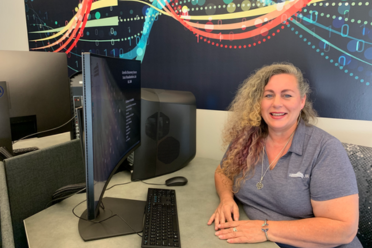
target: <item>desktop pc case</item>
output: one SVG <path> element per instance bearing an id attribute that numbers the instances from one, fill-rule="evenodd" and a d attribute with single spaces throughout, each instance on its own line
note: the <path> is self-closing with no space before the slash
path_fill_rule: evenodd
<path id="1" fill-rule="evenodd" d="M 184 167 L 194 158 L 196 151 L 196 101 L 194 96 L 191 92 L 141 88 L 141 146 L 135 150 L 132 157 L 133 161 L 128 158 L 131 172 L 131 177 L 132 181 L 147 179 L 176 171 Z"/>
<path id="2" fill-rule="evenodd" d="M 82 71 L 79 71 L 70 76 L 70 87 L 71 97 L 72 113 L 76 113 L 77 109 L 78 108 L 83 106 L 83 84 Z M 80 134 L 78 128 L 78 120 L 77 115 L 74 116 L 76 116 L 74 122 L 74 127 L 71 133 L 71 139 L 78 139 L 80 138 Z"/>

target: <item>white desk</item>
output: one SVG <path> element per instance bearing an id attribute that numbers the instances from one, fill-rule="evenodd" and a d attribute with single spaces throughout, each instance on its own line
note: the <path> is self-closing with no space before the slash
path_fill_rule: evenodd
<path id="1" fill-rule="evenodd" d="M 275 243 L 267 242 L 256 244 L 245 244 L 231 245 L 215 236 L 214 225 L 208 226 L 207 222 L 213 212 L 219 203 L 219 199 L 216 193 L 214 185 L 214 171 L 219 162 L 218 160 L 200 158 L 196 158 L 184 168 L 176 172 L 149 180 L 146 182 L 159 183 L 164 183 L 166 179 L 175 176 L 185 176 L 189 181 L 187 185 L 178 187 L 154 186 L 148 185 L 141 182 L 134 182 L 127 185 L 118 186 L 106 192 L 104 196 L 142 200 L 146 199 L 147 190 L 149 187 L 164 188 L 172 188 L 176 189 L 181 241 L 181 247 L 186 248 L 211 247 L 215 248 L 224 247 L 271 248 L 278 247 Z M 141 238 L 135 234 L 88 242 L 84 242 L 81 238 L 78 232 L 78 219 L 71 213 L 71 209 L 86 198 L 85 194 L 78 194 L 35 215 L 28 218 L 24 221 L 27 236 L 30 248 L 55 247 L 61 248 L 108 247 L 141 247 Z M 109 186 L 116 184 L 130 181 L 130 175 L 126 172 L 119 172 L 112 179 Z M 82 204 L 76 208 L 76 212 L 79 216 L 85 209 L 87 204 Z M 241 207 L 240 212 L 242 219 L 247 218 Z"/>
<path id="2" fill-rule="evenodd" d="M 13 145 L 13 149 L 17 149 L 31 147 L 37 147 L 41 149 L 56 145 L 66 142 L 70 140 L 70 132 L 64 132 L 66 133 L 62 133 L 54 135 L 47 136 L 40 138 L 35 137 L 19 141 L 14 144 Z"/>

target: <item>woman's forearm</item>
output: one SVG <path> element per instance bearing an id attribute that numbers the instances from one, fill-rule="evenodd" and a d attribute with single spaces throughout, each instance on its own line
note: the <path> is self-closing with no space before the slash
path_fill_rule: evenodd
<path id="1" fill-rule="evenodd" d="M 315 217 L 306 219 L 291 221 L 268 221 L 269 224 L 267 233 L 270 241 L 288 244 L 299 247 L 334 247 L 343 244 L 350 243 L 355 237 L 357 229 L 349 223 L 338 220 L 334 220 L 321 217 Z"/>
<path id="2" fill-rule="evenodd" d="M 218 166 L 215 172 L 215 184 L 216 190 L 219 196 L 221 201 L 224 199 L 232 199 L 233 197 L 233 192 L 232 190 L 233 184 L 231 180 L 223 174 L 221 169 L 220 166 Z"/>

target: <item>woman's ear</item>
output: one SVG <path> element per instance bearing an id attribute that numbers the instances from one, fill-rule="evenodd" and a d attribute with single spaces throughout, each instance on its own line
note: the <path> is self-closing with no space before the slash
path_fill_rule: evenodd
<path id="1" fill-rule="evenodd" d="M 306 96 L 307 98 L 306 93 L 303 98 L 301 100 L 301 111 L 304 107 L 306 102 Z"/>

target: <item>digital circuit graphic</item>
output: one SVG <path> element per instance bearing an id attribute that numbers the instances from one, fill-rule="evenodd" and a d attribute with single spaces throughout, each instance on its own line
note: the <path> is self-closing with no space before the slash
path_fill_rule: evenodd
<path id="1" fill-rule="evenodd" d="M 201 46 L 209 54 L 214 53 L 231 51 L 232 57 L 237 56 L 237 63 L 241 63 L 237 54 L 242 53 L 256 57 L 258 48 L 273 47 L 280 53 L 283 46 L 290 47 L 294 44 L 301 44 L 301 51 L 306 53 L 314 64 L 325 60 L 329 67 L 337 68 L 337 74 L 349 83 L 358 83 L 357 87 L 372 88 L 372 9 L 369 1 L 323 0 L 190 0 L 101 0 L 97 1 L 87 0 L 25 0 L 27 24 L 30 51 L 64 52 L 68 55 L 69 75 L 81 70 L 81 52 L 89 52 L 109 56 L 146 61 L 146 53 L 158 53 L 158 48 L 152 45 L 155 39 L 162 39 L 165 43 L 172 39 L 180 39 L 186 35 L 190 35 L 195 38 L 186 40 L 185 46 Z M 160 25 L 177 24 L 178 29 L 171 28 L 159 30 Z M 198 54 L 190 54 L 191 64 L 198 60 Z M 165 57 L 175 52 L 169 49 L 168 54 L 162 53 L 159 57 Z M 283 43 L 283 38 L 288 40 Z"/>

